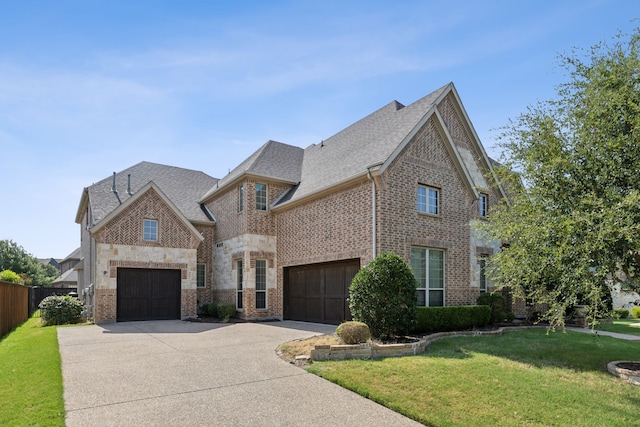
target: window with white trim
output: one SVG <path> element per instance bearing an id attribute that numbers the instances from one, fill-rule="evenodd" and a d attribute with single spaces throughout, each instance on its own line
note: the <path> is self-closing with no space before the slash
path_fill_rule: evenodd
<path id="1" fill-rule="evenodd" d="M 236 263 L 236 307 L 239 311 L 243 309 L 243 260 L 237 260 Z"/>
<path id="2" fill-rule="evenodd" d="M 444 250 L 413 247 L 411 249 L 411 267 L 418 283 L 416 291 L 417 306 L 444 306 L 444 293 L 445 289 L 444 266 Z"/>
<path id="3" fill-rule="evenodd" d="M 197 286 L 198 288 L 202 288 L 206 287 L 206 264 L 202 263 L 198 263 L 197 266 Z"/>
<path id="4" fill-rule="evenodd" d="M 238 188 L 238 212 L 242 212 L 243 211 L 244 203 L 244 185 L 240 185 Z"/>
<path id="5" fill-rule="evenodd" d="M 158 221 L 154 220 L 144 219 L 143 226 L 143 240 L 148 241 L 158 241 Z"/>
<path id="6" fill-rule="evenodd" d="M 266 267 L 266 260 L 256 260 L 255 271 L 255 286 L 256 290 L 255 297 L 256 309 L 266 309 L 267 307 L 266 275 L 267 268 Z"/>
<path id="7" fill-rule="evenodd" d="M 422 213 L 425 213 L 433 215 L 440 215 L 440 190 L 436 188 L 423 185 L 418 185 L 417 192 L 417 210 Z"/>
<path id="8" fill-rule="evenodd" d="M 487 194 L 481 193 L 479 197 L 479 215 L 482 219 L 487 217 L 488 209 L 488 196 Z"/>
<path id="9" fill-rule="evenodd" d="M 486 257 L 481 257 L 478 259 L 479 269 L 479 288 L 481 293 L 483 292 L 487 292 L 487 288 L 486 267 Z"/>
<path id="10" fill-rule="evenodd" d="M 255 185 L 256 199 L 256 210 L 263 211 L 267 211 L 267 185 L 258 183 Z"/>

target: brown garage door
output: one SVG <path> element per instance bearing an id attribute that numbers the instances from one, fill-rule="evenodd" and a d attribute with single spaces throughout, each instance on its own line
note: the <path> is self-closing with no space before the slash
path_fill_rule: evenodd
<path id="1" fill-rule="evenodd" d="M 117 321 L 154 320 L 180 319 L 181 283 L 181 274 L 180 270 L 118 268 L 117 275 Z"/>
<path id="2" fill-rule="evenodd" d="M 323 323 L 338 324 L 351 318 L 347 300 L 350 283 L 360 267 L 360 259 L 353 259 L 337 262 L 304 265 L 284 268 L 284 319 Z"/>

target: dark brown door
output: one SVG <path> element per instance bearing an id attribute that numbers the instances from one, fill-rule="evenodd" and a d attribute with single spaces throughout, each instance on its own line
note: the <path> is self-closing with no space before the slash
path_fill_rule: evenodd
<path id="1" fill-rule="evenodd" d="M 338 324 L 351 318 L 347 301 L 350 283 L 360 267 L 359 259 L 348 260 L 328 263 L 312 264 L 285 268 L 284 277 L 284 318 L 290 320 L 296 320 L 323 323 Z"/>
<path id="2" fill-rule="evenodd" d="M 181 270 L 147 269 L 140 269 L 118 268 L 117 275 L 117 321 L 154 320 L 180 319 L 181 283 Z"/>

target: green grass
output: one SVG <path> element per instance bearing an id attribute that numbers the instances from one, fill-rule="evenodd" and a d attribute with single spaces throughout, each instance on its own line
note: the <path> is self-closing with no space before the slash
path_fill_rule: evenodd
<path id="1" fill-rule="evenodd" d="M 426 353 L 420 356 L 367 361 L 316 362 L 309 367 L 309 371 L 369 398 L 426 425 L 444 426 L 640 426 L 640 387 L 629 385 L 606 372 L 606 363 L 615 360 L 640 360 L 640 344 L 611 338 L 571 332 L 559 332 L 547 334 L 545 330 L 533 329 L 511 332 L 499 337 L 462 337 L 445 339 L 432 344 Z"/>
<path id="2" fill-rule="evenodd" d="M 626 319 L 620 319 L 614 320 L 612 324 L 600 324 L 596 326 L 597 330 L 613 332 L 634 335 L 640 336 L 640 319 L 628 318 Z"/>
<path id="3" fill-rule="evenodd" d="M 65 426 L 65 419 L 61 366 L 56 327 L 42 327 L 40 318 L 31 318 L 0 341 L 0 426 Z"/>

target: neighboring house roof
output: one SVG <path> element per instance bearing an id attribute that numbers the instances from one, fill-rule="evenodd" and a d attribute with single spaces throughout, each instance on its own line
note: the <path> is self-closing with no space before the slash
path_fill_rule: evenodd
<path id="1" fill-rule="evenodd" d="M 248 175 L 267 178 L 271 180 L 281 181 L 293 184 L 297 184 L 301 178 L 301 172 L 304 150 L 301 148 L 275 141 L 269 140 L 238 166 L 231 171 L 202 197 L 202 201 L 205 201 L 211 197 L 217 192 L 244 176 Z"/>
<path id="2" fill-rule="evenodd" d="M 81 247 L 78 247 L 78 248 L 68 255 L 61 261 L 60 260 L 60 264 L 64 263 L 70 260 L 79 260 L 82 258 L 82 254 Z"/>
<path id="3" fill-rule="evenodd" d="M 59 270 L 60 270 L 61 266 L 60 267 L 61 260 L 52 258 L 44 258 L 46 259 L 39 258 L 38 261 L 42 264 L 47 265 L 51 265 Z"/>
<path id="4" fill-rule="evenodd" d="M 78 280 L 78 273 L 75 269 L 72 269 L 68 270 L 62 274 L 52 282 L 53 285 L 60 284 L 77 284 Z"/>
<path id="5" fill-rule="evenodd" d="M 84 189 L 83 194 L 76 217 L 76 222 L 81 223 L 86 206 L 90 205 L 93 217 L 93 225 L 97 224 L 148 184 L 153 182 L 185 218 L 193 222 L 211 222 L 198 202 L 199 198 L 219 181 L 203 172 L 143 161 L 116 174 L 115 178 L 117 195 L 112 191 L 114 176 L 108 177 Z M 130 187 L 132 195 L 128 195 L 128 178 L 130 174 Z"/>

